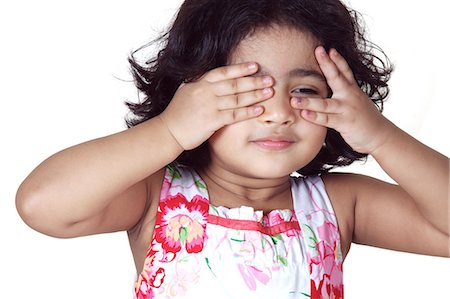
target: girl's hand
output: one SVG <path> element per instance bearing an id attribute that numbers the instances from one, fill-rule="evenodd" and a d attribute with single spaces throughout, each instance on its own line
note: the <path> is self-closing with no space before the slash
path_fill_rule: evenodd
<path id="1" fill-rule="evenodd" d="M 167 126 L 173 136 L 183 149 L 187 150 L 195 148 L 204 142 L 215 132 L 224 126 L 259 116 L 263 111 L 263 107 L 256 104 L 273 96 L 273 79 L 268 76 L 250 76 L 257 72 L 259 66 L 255 63 L 242 63 L 217 68 L 210 71 L 197 81 L 180 85 L 169 105 L 160 117 Z"/>
<path id="2" fill-rule="evenodd" d="M 300 115 L 306 120 L 316 124 L 334 129 L 339 132 L 346 142 L 357 152 L 371 154 L 383 143 L 392 125 L 379 111 L 375 105 L 364 92 L 360 89 L 355 80 L 352 72 L 349 66 L 345 60 L 335 49 L 331 49 L 328 55 L 323 47 L 318 47 L 315 51 L 316 58 L 323 73 L 333 93 L 332 97 L 324 99 L 320 98 L 296 98 L 292 99 L 292 107 L 302 110 Z"/>

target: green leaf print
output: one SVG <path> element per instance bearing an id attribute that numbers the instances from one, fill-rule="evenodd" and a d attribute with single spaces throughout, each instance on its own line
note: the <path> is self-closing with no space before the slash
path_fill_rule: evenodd
<path id="1" fill-rule="evenodd" d="M 274 244 L 275 244 L 276 246 L 277 242 L 282 240 L 282 238 L 281 234 L 276 235 L 272 236 L 271 237 L 271 238 Z"/>
<path id="2" fill-rule="evenodd" d="M 188 236 L 188 232 L 186 228 L 184 227 L 182 227 L 179 234 L 181 243 L 184 245 L 186 240 L 187 240 Z"/>
<path id="3" fill-rule="evenodd" d="M 243 242 L 246 240 L 241 240 L 233 238 L 230 238 L 231 241 L 239 242 Z"/>
<path id="4" fill-rule="evenodd" d="M 287 267 L 288 266 L 288 262 L 287 259 L 279 255 L 277 257 L 279 261 L 283 264 L 283 266 Z"/>
<path id="5" fill-rule="evenodd" d="M 219 211 L 215 206 L 211 205 L 210 204 L 210 209 L 211 207 L 214 212 L 216 216 L 219 215 Z"/>
<path id="6" fill-rule="evenodd" d="M 178 258 L 178 263 L 185 263 L 189 261 L 190 256 L 188 255 L 183 257 L 179 259 Z"/>
<path id="7" fill-rule="evenodd" d="M 311 248 L 317 250 L 316 246 L 318 242 L 319 242 L 317 237 L 314 231 L 310 226 L 306 224 L 301 224 L 306 228 L 304 231 L 307 236 L 308 236 L 307 240 L 311 241 L 306 245 Z"/>
<path id="8" fill-rule="evenodd" d="M 171 165 L 169 165 L 167 166 L 170 176 L 174 179 L 181 179 L 181 173 L 178 168 L 175 167 Z"/>
<path id="9" fill-rule="evenodd" d="M 261 244 L 262 247 L 264 250 L 269 242 L 265 239 L 260 240 L 262 241 Z"/>
<path id="10" fill-rule="evenodd" d="M 206 190 L 206 186 L 203 184 L 201 180 L 197 179 L 196 181 L 195 179 L 195 184 L 199 189 L 203 189 Z"/>
<path id="11" fill-rule="evenodd" d="M 294 294 L 299 293 L 304 296 L 308 298 L 312 297 L 308 294 L 303 292 L 292 291 L 288 293 L 291 295 Z"/>
<path id="12" fill-rule="evenodd" d="M 208 267 L 213 275 L 216 276 L 210 265 L 209 260 L 206 256 L 205 260 Z"/>

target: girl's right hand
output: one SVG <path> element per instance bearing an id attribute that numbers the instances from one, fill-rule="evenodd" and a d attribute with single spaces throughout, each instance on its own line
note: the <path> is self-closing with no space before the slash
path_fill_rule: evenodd
<path id="1" fill-rule="evenodd" d="M 273 79 L 269 76 L 253 76 L 258 70 L 258 65 L 254 63 L 243 63 L 216 68 L 208 72 L 197 81 L 180 85 L 170 103 L 163 113 L 159 116 L 176 140 L 184 150 L 196 148 L 209 138 L 212 134 L 224 126 L 259 116 L 263 113 L 263 107 L 256 104 L 273 97 Z"/>

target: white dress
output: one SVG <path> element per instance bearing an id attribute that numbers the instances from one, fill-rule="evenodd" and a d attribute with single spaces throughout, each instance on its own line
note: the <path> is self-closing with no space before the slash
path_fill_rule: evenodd
<path id="1" fill-rule="evenodd" d="M 274 210 L 266 215 L 249 207 L 231 208 L 210 206 L 206 186 L 197 173 L 186 167 L 172 165 L 166 169 L 153 236 L 143 270 L 135 283 L 134 294 L 136 299 L 159 298 L 212 298 L 216 299 L 235 298 L 251 299 L 318 298 L 343 298 L 342 258 L 339 232 L 335 215 L 323 183 L 320 177 L 300 178 L 291 178 L 291 188 L 294 210 Z"/>

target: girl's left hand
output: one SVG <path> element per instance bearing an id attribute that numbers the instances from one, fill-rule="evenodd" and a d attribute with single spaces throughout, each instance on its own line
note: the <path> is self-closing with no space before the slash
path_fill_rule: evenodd
<path id="1" fill-rule="evenodd" d="M 309 98 L 305 97 L 292 99 L 291 103 L 294 108 L 302 110 L 301 116 L 312 123 L 334 129 L 339 132 L 346 142 L 357 152 L 370 154 L 374 152 L 378 147 L 382 145 L 392 127 L 392 123 L 383 116 L 371 100 L 360 88 L 355 80 L 352 72 L 349 66 L 343 57 L 333 48 L 328 55 L 322 46 L 316 48 L 315 52 L 316 58 L 323 73 L 333 93 L 332 97 L 326 99 L 314 97 Z"/>

